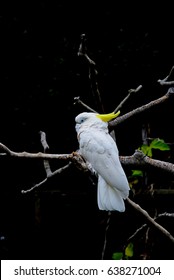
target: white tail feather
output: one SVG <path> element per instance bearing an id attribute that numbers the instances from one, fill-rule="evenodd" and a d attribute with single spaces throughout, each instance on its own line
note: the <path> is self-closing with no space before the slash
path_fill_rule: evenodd
<path id="1" fill-rule="evenodd" d="M 99 175 L 98 182 L 98 196 L 97 194 L 98 202 L 98 206 L 100 210 L 102 210 L 111 211 L 116 210 L 120 212 L 124 212 L 125 210 L 125 206 L 124 201 L 119 191 L 112 187 L 108 185 L 104 179 Z"/>

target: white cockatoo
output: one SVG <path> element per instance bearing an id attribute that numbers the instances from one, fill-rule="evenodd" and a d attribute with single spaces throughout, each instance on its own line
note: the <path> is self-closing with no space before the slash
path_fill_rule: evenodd
<path id="1" fill-rule="evenodd" d="M 114 114 L 115 113 L 101 115 L 96 113 L 85 112 L 78 115 L 75 119 L 76 125 L 75 124 L 79 146 L 80 153 L 86 162 L 90 163 L 92 167 L 98 175 L 97 198 L 99 210 L 103 210 L 110 211 L 116 210 L 120 212 L 125 212 L 125 207 L 124 201 L 129 195 L 129 186 L 128 181 L 119 159 L 119 155 L 116 143 L 110 135 L 108 129 L 108 121 L 116 117 L 120 113 Z"/>

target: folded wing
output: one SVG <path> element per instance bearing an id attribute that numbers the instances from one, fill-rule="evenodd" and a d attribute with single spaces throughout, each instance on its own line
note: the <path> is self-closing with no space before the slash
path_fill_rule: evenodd
<path id="1" fill-rule="evenodd" d="M 83 136 L 84 141 L 80 141 L 84 144 L 81 147 L 82 154 L 87 161 L 89 161 L 98 174 L 103 178 L 107 185 L 118 191 L 120 196 L 124 199 L 128 197 L 129 193 L 129 185 L 124 171 L 122 167 L 119 159 L 118 150 L 116 144 L 112 138 L 108 133 L 104 133 L 103 131 L 95 133 L 90 131 L 89 133 L 85 133 L 84 138 Z"/>

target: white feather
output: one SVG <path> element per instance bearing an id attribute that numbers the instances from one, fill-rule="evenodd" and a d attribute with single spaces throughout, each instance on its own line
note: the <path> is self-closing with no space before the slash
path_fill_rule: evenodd
<path id="1" fill-rule="evenodd" d="M 76 117 L 76 130 L 78 135 L 78 139 L 80 147 L 80 152 L 86 161 L 90 163 L 95 170 L 99 174 L 98 185 L 98 203 L 99 209 L 109 211 L 116 210 L 121 212 L 125 211 L 125 207 L 123 199 L 127 198 L 129 194 L 129 185 L 124 171 L 121 165 L 119 158 L 118 150 L 116 144 L 113 139 L 108 132 L 108 124 L 104 122 L 97 118 L 95 113 L 82 113 Z"/>
<path id="2" fill-rule="evenodd" d="M 124 212 L 125 211 L 125 207 L 123 199 L 119 192 L 114 188 L 107 184 L 105 180 L 99 175 L 98 184 L 98 192 L 97 194 L 98 206 L 100 210 L 104 210 L 111 211 L 116 210 L 120 212 Z"/>

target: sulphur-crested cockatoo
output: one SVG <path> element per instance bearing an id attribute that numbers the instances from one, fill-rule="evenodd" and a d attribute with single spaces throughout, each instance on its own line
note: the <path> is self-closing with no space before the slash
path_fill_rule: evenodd
<path id="1" fill-rule="evenodd" d="M 124 212 L 125 208 L 124 199 L 128 198 L 129 192 L 129 185 L 124 171 L 121 165 L 119 158 L 118 150 L 115 142 L 108 132 L 108 122 L 119 114 L 110 113 L 112 114 L 105 114 L 101 115 L 96 113 L 85 112 L 80 114 L 75 118 L 76 126 L 75 125 L 78 140 L 80 153 L 85 160 L 91 165 L 98 175 L 97 198 L 99 210 L 103 210 L 110 211 L 116 210 L 120 212 Z"/>

